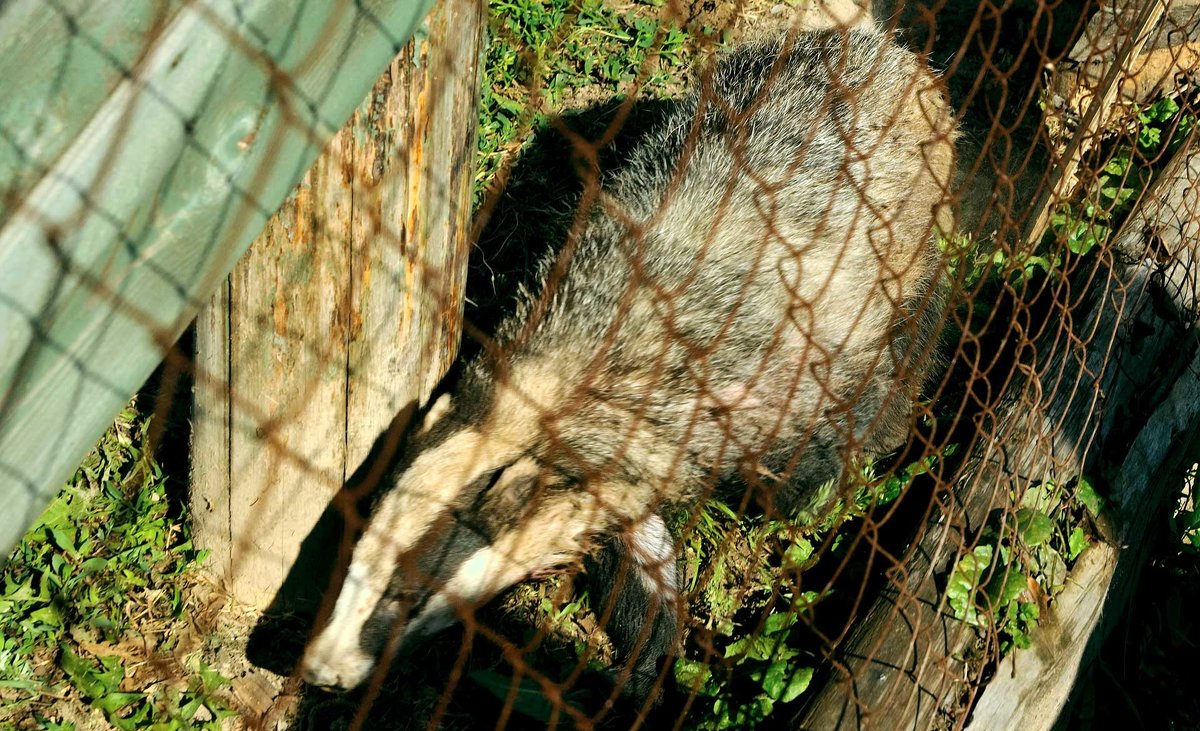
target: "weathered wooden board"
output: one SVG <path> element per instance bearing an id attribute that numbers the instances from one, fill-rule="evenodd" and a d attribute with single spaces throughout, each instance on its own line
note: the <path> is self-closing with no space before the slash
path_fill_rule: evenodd
<path id="1" fill-rule="evenodd" d="M 1120 53 L 1122 42 L 1136 20 L 1137 2 L 1102 3 L 1088 23 L 1084 33 L 1062 62 L 1057 64 L 1050 92 L 1062 98 L 1058 102 L 1080 117 L 1086 113 L 1093 100 L 1111 90 L 1111 103 L 1104 108 L 1100 126 L 1127 111 L 1131 104 L 1146 103 L 1158 94 L 1171 92 L 1180 84 L 1200 71 L 1200 4 L 1195 0 L 1164 0 L 1162 15 L 1148 32 L 1143 46 L 1125 62 L 1111 88 L 1102 86 Z"/>
<path id="2" fill-rule="evenodd" d="M 356 117 L 355 207 L 351 273 L 347 457 L 349 469 L 356 467 L 399 408 L 411 400 L 427 396 L 451 362 L 459 343 L 469 237 L 470 197 L 477 131 L 476 118 L 479 39 L 469 35 L 483 28 L 482 4 L 456 0 L 428 18 L 428 42 L 412 44 L 394 61 Z"/>
<path id="3" fill-rule="evenodd" d="M 0 105 L 0 221 L 4 218 L 78 135 L 108 96 L 153 44 L 183 3 L 179 0 L 130 0 L 115 4 L 73 0 L 52 3 L 45 0 L 15 0 L 0 4 L 0 78 L 6 81 L 4 104 Z"/>
<path id="4" fill-rule="evenodd" d="M 331 135 L 352 112 L 426 9 L 423 0 L 377 0 L 294 3 L 287 0 L 198 0 L 185 4 L 159 26 L 153 19 L 124 25 L 121 18 L 56 30 L 45 14 L 82 3 L 6 3 L 0 25 L 8 70 L 5 105 L 28 109 L 0 145 L 16 151 L 18 169 L 0 166 L 0 189 L 11 191 L 0 226 L 0 504 L 0 556 L 6 551 L 57 490 L 225 276 Z M 115 43 L 133 64 L 114 80 L 109 72 L 84 73 L 72 63 L 54 64 L 43 43 L 75 35 L 99 44 Z M 61 82 L 63 91 L 47 100 L 53 115 L 27 99 Z M 151 4 L 121 4 L 140 19 L 153 16 Z M 79 107 L 72 106 L 75 86 L 94 87 Z M 51 70 L 65 75 L 47 82 Z"/>
<path id="5" fill-rule="evenodd" d="M 349 253 L 352 192 L 344 175 L 352 162 L 352 139 L 340 131 L 231 274 L 229 285 L 229 401 L 231 405 L 228 497 L 230 508 L 231 569 L 234 586 L 240 586 L 239 577 L 265 581 L 269 592 L 284 579 L 293 559 L 286 546 L 299 544 L 311 528 L 312 519 L 342 482 L 345 462 L 347 305 L 350 285 Z"/>
<path id="6" fill-rule="evenodd" d="M 1096 543 L 1084 553 L 1071 572 L 1068 583 L 1032 634 L 1033 648 L 1006 656 L 977 702 L 969 728 L 982 730 L 1001 729 L 1051 729 L 1069 697 L 1079 672 L 1089 662 L 1126 604 L 1148 548 L 1148 532 L 1172 486 L 1180 484 L 1182 469 L 1195 460 L 1200 442 L 1200 356 L 1198 352 L 1188 368 L 1183 369 L 1166 399 L 1139 434 L 1112 483 L 1113 541 Z M 1200 230 L 1200 154 L 1184 149 L 1175 157 L 1121 232 L 1119 246 L 1123 251 L 1145 250 L 1153 239 L 1165 262 L 1158 273 L 1168 300 L 1178 309 L 1179 322 L 1192 321 L 1200 293 L 1197 287 Z"/>
<path id="7" fill-rule="evenodd" d="M 1076 185 L 1076 175 L 1086 152 L 1100 142 L 1102 129 L 1111 117 L 1111 111 L 1121 89 L 1120 83 L 1158 29 L 1166 11 L 1165 0 L 1120 0 L 1114 7 L 1120 19 L 1112 29 L 1113 34 L 1100 57 L 1104 59 L 1097 78 L 1087 83 L 1088 92 L 1081 100 L 1083 105 L 1078 111 L 1080 121 L 1066 147 L 1058 158 L 1050 161 L 1032 218 L 1023 239 L 1035 246 L 1049 229 L 1052 216 Z"/>
<path id="8" fill-rule="evenodd" d="M 199 544 L 214 551 L 209 569 L 226 581 L 236 599 L 262 608 L 271 603 L 319 516 L 398 410 L 408 402 L 425 398 L 450 363 L 458 343 L 467 257 L 471 174 L 476 146 L 478 82 L 484 8 L 477 0 L 443 0 L 427 18 L 422 34 L 402 50 L 230 276 L 227 298 L 216 297 L 198 322 L 197 362 L 206 365 L 209 377 L 197 386 L 192 499 Z"/>
<path id="9" fill-rule="evenodd" d="M 1170 204 L 1156 203 L 1159 185 L 1149 192 L 1110 256 L 1093 256 L 1091 267 L 1063 284 L 1056 299 L 1062 306 L 1025 353 L 1026 367 L 1014 378 L 1011 395 L 999 402 L 978 437 L 963 479 L 943 496 L 923 534 L 905 555 L 903 568 L 890 572 L 888 585 L 836 653 L 833 681 L 817 692 L 799 727 L 816 729 L 853 728 L 923 728 L 962 725 L 981 686 L 982 665 L 969 657 L 981 635 L 975 628 L 955 618 L 946 603 L 943 580 L 959 555 L 971 549 L 990 511 L 1013 508 L 1012 496 L 1043 480 L 1064 481 L 1093 470 L 1125 451 L 1121 431 L 1135 425 L 1134 416 L 1164 395 L 1168 405 L 1160 417 L 1169 425 L 1169 438 L 1154 447 L 1161 452 L 1189 423 L 1180 407 L 1191 395 L 1196 374 L 1185 371 L 1193 356 L 1180 360 L 1180 329 L 1194 314 L 1197 299 L 1195 247 L 1199 224 L 1190 214 L 1198 202 L 1190 179 L 1175 182 Z M 1053 643 L 1061 625 L 1042 633 L 1048 640 L 1044 668 L 1054 679 L 1031 685 L 1030 695 L 1068 690 L 1082 656 Z M 1048 706 L 1030 703 L 1014 724 L 1004 720 L 1013 704 L 991 703 L 994 712 L 979 728 L 1038 728 L 1055 720 L 1036 716 Z M 1064 622 L 1090 628 L 1104 607 L 1088 602 L 1071 590 L 1062 597 Z M 1084 571 L 1114 568 L 1117 550 L 1101 547 L 1083 561 Z M 1177 243 L 1170 267 L 1161 265 L 1162 247 L 1148 247 L 1144 238 Z M 1138 485 L 1145 487 L 1156 457 L 1131 452 L 1130 459 L 1141 459 Z M 1038 668 L 1036 657 L 1018 652 L 1014 662 Z M 1128 509 L 1146 520 L 1150 512 L 1132 502 Z M 1179 394 L 1162 394 L 1178 377 Z M 1111 258 L 1139 264 L 1111 266 Z M 1104 454 L 1113 445 L 1122 452 Z"/>

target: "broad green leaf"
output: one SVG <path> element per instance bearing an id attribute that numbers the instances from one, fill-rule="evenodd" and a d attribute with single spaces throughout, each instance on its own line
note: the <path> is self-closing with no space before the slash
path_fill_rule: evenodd
<path id="1" fill-rule="evenodd" d="M 1076 526 L 1071 532 L 1068 537 L 1068 560 L 1074 561 L 1091 543 L 1081 526 Z"/>
<path id="2" fill-rule="evenodd" d="M 762 680 L 762 688 L 772 700 L 779 701 L 779 696 L 784 695 L 784 688 L 787 683 L 787 663 L 783 660 L 777 660 L 767 667 L 767 671 L 763 673 Z"/>
<path id="3" fill-rule="evenodd" d="M 1022 508 L 1016 514 L 1016 526 L 1018 534 L 1026 546 L 1033 547 L 1043 544 L 1053 536 L 1054 530 L 1054 523 L 1045 513 L 1029 508 Z"/>
<path id="4" fill-rule="evenodd" d="M 732 658 L 741 657 L 747 654 L 754 639 L 754 637 L 747 636 L 736 639 L 725 648 L 724 655 L 725 658 Z"/>
<path id="5" fill-rule="evenodd" d="M 86 697 L 92 699 L 101 698 L 111 692 L 102 675 L 97 669 L 74 653 L 65 643 L 61 648 L 61 653 L 59 665 L 82 694 Z"/>
<path id="6" fill-rule="evenodd" d="M 675 662 L 674 672 L 677 683 L 689 692 L 694 690 L 702 695 L 707 695 L 706 691 L 712 678 L 711 668 L 707 664 L 694 660 L 680 658 Z"/>
<path id="7" fill-rule="evenodd" d="M 98 675 L 99 679 L 103 682 L 107 694 L 116 693 L 125 675 L 125 670 L 120 658 L 116 656 L 105 656 L 100 658 L 101 665 L 104 667 L 104 671 Z"/>
<path id="8" fill-rule="evenodd" d="M 524 105 L 517 101 L 497 92 L 493 91 L 490 96 L 502 109 L 514 115 L 519 115 L 523 113 L 524 109 Z"/>
<path id="9" fill-rule="evenodd" d="M 1183 532 L 1189 532 L 1200 528 L 1200 509 L 1196 510 L 1184 511 L 1177 518 L 1178 524 Z"/>
<path id="10" fill-rule="evenodd" d="M 1118 176 L 1124 176 L 1129 168 L 1130 159 L 1128 153 L 1122 153 L 1115 156 L 1108 161 L 1103 169 L 1103 172 Z"/>
<path id="11" fill-rule="evenodd" d="M 802 693 L 808 686 L 813 674 L 813 669 L 796 667 L 790 663 L 780 661 L 771 664 L 764 676 L 762 683 L 763 689 L 772 700 L 785 703 L 792 701 Z"/>
<path id="12" fill-rule="evenodd" d="M 1150 108 L 1150 120 L 1162 122 L 1171 119 L 1179 110 L 1179 106 L 1173 98 L 1167 97 L 1154 103 Z"/>
<path id="13" fill-rule="evenodd" d="M 784 553 L 783 560 L 783 565 L 786 570 L 792 570 L 803 567 L 811 559 L 814 548 L 811 542 L 805 538 L 800 538 L 787 547 Z"/>
<path id="14" fill-rule="evenodd" d="M 84 577 L 94 574 L 103 569 L 108 563 L 107 559 L 100 557 L 94 557 L 86 560 L 81 564 L 80 571 L 80 575 Z"/>
<path id="15" fill-rule="evenodd" d="M 788 703 L 794 700 L 808 688 L 814 674 L 814 668 L 808 667 L 802 667 L 794 670 L 787 684 L 778 700 L 783 703 Z"/>
<path id="16" fill-rule="evenodd" d="M 1028 577 L 1022 572 L 1011 566 L 1003 566 L 996 569 L 992 574 L 987 587 L 987 594 L 995 608 L 1003 608 L 1016 599 L 1027 587 Z"/>
<path id="17" fill-rule="evenodd" d="M 210 667 L 205 662 L 200 662 L 197 668 L 197 672 L 205 688 L 210 691 L 214 691 L 230 683 L 230 679 L 224 676 Z"/>
<path id="18" fill-rule="evenodd" d="M 39 589 L 35 594 L 32 585 L 32 579 L 27 579 L 23 582 L 19 584 L 13 583 L 11 579 L 6 579 L 6 588 L 5 593 L 2 598 L 8 600 L 16 602 L 43 602 L 49 600 L 49 594 L 46 582 L 40 582 Z"/>
<path id="19" fill-rule="evenodd" d="M 61 627 L 63 622 L 61 614 L 57 608 L 53 605 L 46 605 L 30 613 L 29 618 L 34 621 L 54 627 Z"/>
<path id="20" fill-rule="evenodd" d="M 179 705 L 179 711 L 181 716 L 186 720 L 190 721 L 198 711 L 201 706 L 204 705 L 203 701 L 200 697 L 187 694 L 188 699 Z"/>
<path id="21" fill-rule="evenodd" d="M 771 715 L 774 708 L 774 701 L 768 697 L 760 696 L 757 701 L 755 720 L 759 720 L 764 719 Z"/>
<path id="22" fill-rule="evenodd" d="M 774 635 L 793 626 L 797 621 L 797 615 L 789 611 L 782 611 L 773 613 L 767 617 L 764 623 L 763 632 L 764 635 Z"/>
<path id="23" fill-rule="evenodd" d="M 1094 517 L 1099 516 L 1105 507 L 1106 501 L 1097 491 L 1088 478 L 1084 476 L 1080 476 L 1075 491 L 1075 497 L 1088 511 Z"/>
<path id="24" fill-rule="evenodd" d="M 61 498 L 52 502 L 42 514 L 36 523 L 31 528 L 31 532 L 43 527 L 52 528 L 69 524 L 73 512 L 71 502 L 65 493 Z"/>
<path id="25" fill-rule="evenodd" d="M 1060 591 L 1065 583 L 1067 574 L 1066 564 L 1059 552 L 1047 545 L 1040 545 L 1035 550 L 1034 555 L 1043 588 L 1052 595 Z"/>
<path id="26" fill-rule="evenodd" d="M 51 528 L 50 532 L 56 546 L 74 557 L 77 553 L 75 546 L 77 532 L 75 526 L 57 526 Z"/>
<path id="27" fill-rule="evenodd" d="M 92 705 L 108 714 L 114 714 L 133 703 L 146 698 L 142 693 L 113 692 L 93 702 Z"/>
<path id="28" fill-rule="evenodd" d="M 948 581 L 947 590 L 947 600 L 956 618 L 977 625 L 981 622 L 974 604 L 974 597 L 984 572 L 991 563 L 994 553 L 994 546 L 985 544 L 977 547 L 960 558 Z"/>
<path id="29" fill-rule="evenodd" d="M 1027 508 L 1044 513 L 1048 515 L 1053 514 L 1061 504 L 1062 497 L 1060 488 L 1052 481 L 1046 481 L 1030 487 L 1022 495 L 1020 503 L 1022 508 Z"/>

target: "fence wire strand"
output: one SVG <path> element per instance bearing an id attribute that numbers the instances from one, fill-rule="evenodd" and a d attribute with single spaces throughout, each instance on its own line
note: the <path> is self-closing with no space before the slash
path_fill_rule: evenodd
<path id="1" fill-rule="evenodd" d="M 387 2 L 331 3 L 327 12 L 352 21 L 296 58 L 317 26 L 259 30 L 205 2 L 142 3 L 122 24 L 77 4 L 0 3 L 1 77 L 36 78 L 45 98 L 11 90 L 25 106 L 0 113 L 0 237 L 31 225 L 58 264 L 41 303 L 0 291 L 6 319 L 21 312 L 21 351 L 4 350 L 0 425 L 32 419 L 23 383 L 66 357 L 79 379 L 126 398 L 112 362 L 89 361 L 57 339 L 84 299 L 153 341 L 163 363 L 133 401 L 145 430 L 120 421 L 119 442 L 157 459 L 169 485 L 176 542 L 208 552 L 199 566 L 168 576 L 152 561 L 118 628 L 88 625 L 66 592 L 102 564 L 39 524 L 25 541 L 52 541 L 67 579 L 28 581 L 14 557 L 0 599 L 0 721 L 21 729 L 143 727 L 193 696 L 178 728 L 816 728 L 968 728 L 1021 692 L 1077 728 L 1095 727 L 1080 708 L 1103 708 L 1085 682 L 1029 680 L 1016 669 L 1030 646 L 1066 657 L 1096 629 L 1059 609 L 1089 580 L 1132 595 L 1125 573 L 1094 574 L 1087 551 L 1144 552 L 1151 536 L 1128 506 L 1170 512 L 1188 552 L 1196 546 L 1191 430 L 1171 432 L 1171 451 L 1143 448 L 1165 410 L 1195 426 L 1176 396 L 1196 373 L 1196 54 L 1200 9 L 1186 3 L 876 3 L 667 2 L 443 0 L 405 45 L 342 129 L 321 114 L 340 77 L 331 70 L 317 98 L 296 82 L 369 33 L 386 32 Z M 155 44 L 186 11 L 219 30 L 223 46 L 193 51 L 246 60 L 266 78 L 258 121 L 214 119 L 220 88 L 173 122 L 187 139 L 143 210 L 109 210 L 113 188 L 140 185 L 125 161 L 147 99 L 176 98 L 141 84 Z M 277 172 L 264 166 L 242 186 L 225 148 L 274 157 L 291 133 L 324 150 L 278 211 L 259 202 Z M 128 91 L 107 155 L 87 181 L 53 179 L 96 110 Z M 207 236 L 178 245 L 160 234 L 193 214 L 180 204 L 206 183 L 228 196 Z M 118 274 L 147 266 L 199 314 L 187 330 Z M 209 264 L 256 215 L 266 227 L 223 281 Z M 37 207 L 48 185 L 73 186 L 74 214 L 62 217 Z M 0 454 L 5 481 L 42 492 L 20 455 Z M 118 231 L 106 260 L 77 243 L 91 225 Z M 22 614 L 36 592 L 59 597 L 55 616 Z M 49 649 L 21 656 L 19 633 L 36 631 Z M 76 397 L 62 415 L 94 411 L 96 399 Z M 1047 646 L 1048 626 L 1064 627 L 1070 641 Z M 121 668 L 108 696 L 97 678 Z"/>

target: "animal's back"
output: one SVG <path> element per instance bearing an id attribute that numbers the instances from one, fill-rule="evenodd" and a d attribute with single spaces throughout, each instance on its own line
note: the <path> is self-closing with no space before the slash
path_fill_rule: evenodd
<path id="1" fill-rule="evenodd" d="M 564 269 L 545 265 L 546 288 L 555 295 L 543 317 L 526 305 L 506 331 L 510 341 L 531 314 L 538 325 L 514 356 L 549 359 L 571 387 L 551 410 L 554 435 L 586 470 L 622 469 L 639 480 L 687 482 L 712 468 L 721 474 L 748 460 L 793 473 L 799 465 L 790 456 L 807 445 L 833 459 L 838 442 L 853 441 L 875 452 L 896 446 L 924 372 L 905 372 L 894 341 L 923 348 L 931 333 L 905 335 L 918 308 L 930 305 L 938 258 L 931 228 L 949 182 L 953 160 L 953 122 L 932 76 L 915 57 L 873 30 L 812 34 L 798 42 L 783 35 L 741 47 L 721 58 L 707 77 L 644 135 L 621 170 L 609 176 Z M 820 468 L 806 483 L 828 479 L 830 468 Z"/>

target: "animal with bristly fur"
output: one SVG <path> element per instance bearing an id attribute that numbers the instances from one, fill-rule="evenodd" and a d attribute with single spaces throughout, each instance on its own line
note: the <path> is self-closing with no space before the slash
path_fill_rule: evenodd
<path id="1" fill-rule="evenodd" d="M 540 291 L 522 291 L 516 313 L 498 328 L 493 347 L 466 366 L 455 387 L 428 407 L 356 547 L 331 618 L 309 645 L 303 671 L 310 684 L 353 687 L 369 676 L 383 652 L 438 629 L 524 578 L 592 556 L 592 576 L 623 577 L 595 582 L 608 633 L 628 663 L 628 690 L 639 698 L 654 689 L 660 661 L 677 643 L 679 577 L 675 541 L 662 518 L 664 510 L 693 506 L 716 484 L 735 480 L 752 487 L 765 506 L 786 512 L 841 475 L 848 450 L 877 455 L 900 446 L 909 431 L 913 402 L 929 372 L 941 297 L 936 229 L 949 230 L 947 192 L 952 177 L 955 125 L 935 78 L 917 57 L 871 27 L 851 31 L 795 33 L 748 43 L 721 55 L 693 89 L 638 140 L 626 165 L 606 177 L 577 237 L 539 266 Z"/>

